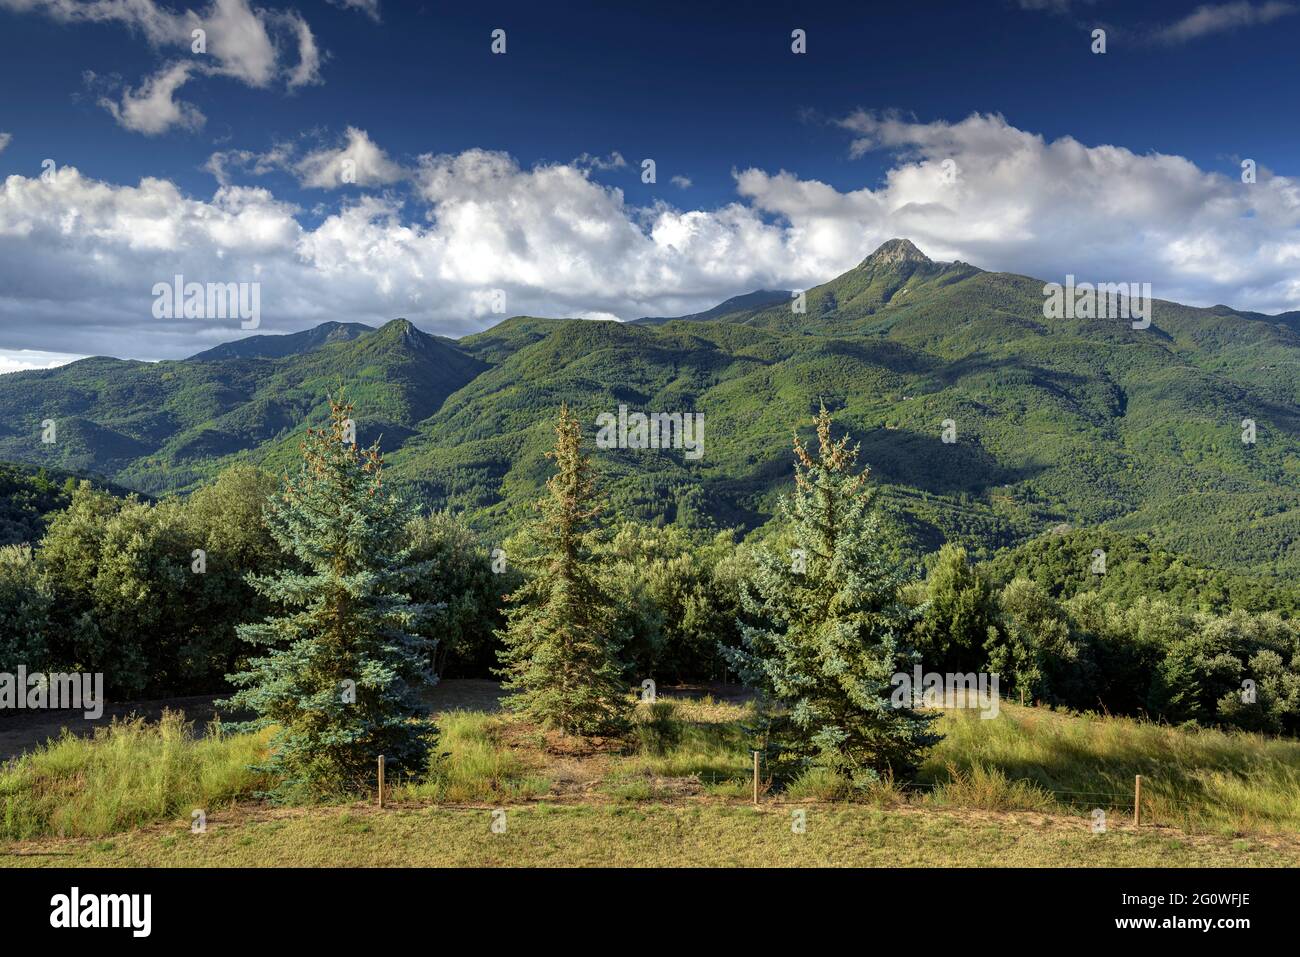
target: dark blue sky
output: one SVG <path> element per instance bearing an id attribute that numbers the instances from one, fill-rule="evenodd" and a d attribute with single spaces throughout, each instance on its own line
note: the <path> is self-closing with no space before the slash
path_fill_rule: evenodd
<path id="1" fill-rule="evenodd" d="M 1123 0 L 984 0 L 835 4 L 602 3 L 453 4 L 366 0 L 204 0 L 192 9 L 162 0 L 0 0 L 0 249 L 0 371 L 99 352 L 143 358 L 187 355 L 246 333 L 295 331 L 331 319 L 378 323 L 402 315 L 431 331 L 463 336 L 515 314 L 627 319 L 694 312 L 755 288 L 808 288 L 851 268 L 885 239 L 904 235 L 930 256 L 1043 278 L 1152 283 L 1156 298 L 1275 312 L 1300 308 L 1300 68 L 1300 0 L 1226 0 L 1201 4 Z M 153 316 L 154 286 L 183 274 L 188 283 L 260 283 L 262 316 L 253 324 L 167 320 Z M 209 31 L 206 56 L 189 50 L 191 26 Z M 791 52 L 793 29 L 807 31 L 807 54 Z M 642 159 L 656 160 L 657 183 L 641 182 Z M 506 30 L 507 54 L 491 53 L 491 33 Z M 1241 177 L 1242 159 L 1258 164 L 1258 183 Z M 1092 52 L 1095 28 L 1106 30 L 1106 53 Z M 360 164 L 362 178 L 344 183 L 342 166 Z M 40 178 L 47 157 L 62 174 Z"/>
<path id="2" fill-rule="evenodd" d="M 734 198 L 733 167 L 785 168 L 847 190 L 876 181 L 888 157 L 848 158 L 845 133 L 824 122 L 858 108 L 900 110 L 923 121 L 960 119 L 973 112 L 1001 112 L 1013 126 L 1054 138 L 1068 133 L 1086 144 L 1107 143 L 1186 156 L 1204 168 L 1231 171 L 1236 156 L 1255 156 L 1281 170 L 1295 170 L 1300 128 L 1294 116 L 1300 76 L 1295 64 L 1300 17 L 1171 44 L 1153 42 L 1152 32 L 1191 12 L 1195 3 L 1076 2 L 1067 14 L 1023 9 L 1011 0 L 833 4 L 606 3 L 442 4 L 387 1 L 378 24 L 362 14 L 315 1 L 298 5 L 329 57 L 322 67 L 323 84 L 298 90 L 256 89 L 225 78 L 202 78 L 183 92 L 209 119 L 204 129 L 147 137 L 119 128 L 82 81 L 86 70 L 136 86 L 161 58 L 142 37 L 115 23 L 67 26 L 37 15 L 0 11 L 0 127 L 15 137 L 0 159 L 0 172 L 28 172 L 48 155 L 99 179 L 130 183 L 145 175 L 164 176 L 203 196 L 215 185 L 201 167 L 214 148 L 263 149 L 315 127 L 335 134 L 348 124 L 362 127 L 395 158 L 479 147 L 507 150 L 525 164 L 619 151 L 630 161 L 654 156 L 661 170 L 657 188 L 640 184 L 634 165 L 595 177 L 625 187 L 634 202 L 668 190 L 669 175 L 687 175 L 696 185 L 691 201 L 704 207 Z M 1095 23 L 1109 27 L 1107 55 L 1092 55 L 1088 33 Z M 488 36 L 495 26 L 508 30 L 508 55 L 491 56 Z M 808 30 L 809 54 L 791 55 L 789 33 L 794 26 Z"/>

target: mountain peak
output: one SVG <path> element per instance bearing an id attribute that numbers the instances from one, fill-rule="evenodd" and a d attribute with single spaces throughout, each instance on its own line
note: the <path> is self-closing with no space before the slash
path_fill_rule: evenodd
<path id="1" fill-rule="evenodd" d="M 376 332 L 374 339 L 375 347 L 386 350 L 395 349 L 409 353 L 414 352 L 424 354 L 441 354 L 448 342 L 421 330 L 406 318 L 397 318 L 384 323 Z"/>
<path id="2" fill-rule="evenodd" d="M 895 238 L 887 241 L 881 245 L 862 262 L 862 266 L 879 266 L 892 267 L 907 263 L 929 264 L 933 262 L 909 240 L 904 238 Z"/>
<path id="3" fill-rule="evenodd" d="M 425 338 L 425 334 L 421 332 L 407 318 L 397 318 L 384 323 L 378 330 L 380 338 L 384 340 L 399 340 L 407 342 L 416 341 Z"/>

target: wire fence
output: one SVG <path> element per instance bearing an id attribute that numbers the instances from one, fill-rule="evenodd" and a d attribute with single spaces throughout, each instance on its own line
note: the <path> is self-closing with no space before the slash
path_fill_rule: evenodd
<path id="1" fill-rule="evenodd" d="M 1136 807 L 1133 785 L 1126 783 L 1111 790 L 1092 790 L 1055 787 L 1035 778 L 1011 778 L 1003 776 L 1003 782 L 1008 788 L 1023 787 L 1054 798 L 1062 805 L 1073 807 L 1103 806 L 1108 809 L 1133 811 Z M 922 782 L 893 782 L 887 787 L 907 792 L 931 794 L 966 785 L 970 780 L 955 776 L 946 780 Z M 1149 792 L 1142 797 L 1143 810 L 1168 807 L 1205 809 L 1213 803 L 1207 800 L 1184 800 L 1168 796 L 1161 792 Z M 746 767 L 731 773 L 715 772 L 696 776 L 702 783 L 712 787 L 723 785 L 749 785 L 750 768 Z M 966 703 L 980 695 L 973 686 L 962 704 L 946 704 L 942 687 L 934 689 L 934 693 L 940 700 L 939 704 L 925 705 L 921 694 L 920 707 L 938 710 L 982 710 L 979 706 Z M 1015 691 L 1002 692 L 1000 688 L 995 696 L 1001 701 L 1036 709 L 1046 707 L 1031 699 L 1026 701 Z M 1154 780 L 1144 776 L 1144 785 L 1150 790 L 1154 785 Z M 986 687 L 985 698 L 992 691 Z M 989 769 L 1001 773 L 995 766 Z M 964 772 L 958 767 L 957 776 Z M 1231 809 L 1219 804 L 1220 809 Z"/>
<path id="2" fill-rule="evenodd" d="M 1046 795 L 1070 797 L 1064 803 L 1081 804 L 1090 802 L 1073 800 L 1077 798 L 1099 799 L 1111 808 L 1134 808 L 1132 795 L 1124 796 L 1126 792 L 1118 788 L 1114 791 L 1097 791 L 1049 787 L 1034 779 L 1009 779 L 1005 782 L 1010 786 L 1021 785 L 1031 788 Z M 749 768 L 739 768 L 734 772 L 714 772 L 694 775 L 701 783 L 713 787 L 726 784 L 749 786 Z M 954 779 L 943 781 L 921 782 L 896 782 L 887 786 L 892 789 L 922 793 L 931 793 L 953 787 L 961 782 Z M 1163 806 L 1170 804 L 1188 807 L 1202 807 L 1204 802 L 1181 801 L 1160 795 L 1149 795 L 1144 798 L 1144 807 L 1150 797 Z M 1149 787 L 1150 781 L 1144 778 L 1144 783 Z"/>

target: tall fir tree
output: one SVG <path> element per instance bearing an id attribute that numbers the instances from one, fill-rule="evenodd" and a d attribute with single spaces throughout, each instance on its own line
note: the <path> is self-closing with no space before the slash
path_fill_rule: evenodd
<path id="1" fill-rule="evenodd" d="M 724 656 L 746 683 L 760 691 L 764 700 L 757 732 L 780 777 L 812 766 L 828 770 L 854 787 L 867 787 L 886 771 L 903 777 L 915 769 L 924 750 L 940 739 L 929 727 L 934 717 L 891 704 L 893 674 L 911 669 L 914 656 L 905 643 L 916 616 L 898 594 L 904 579 L 886 556 L 885 538 L 865 471 L 853 474 L 860 447 L 832 439 L 830 416 L 823 405 L 816 422 L 819 447 L 816 457 L 794 436 L 796 490 L 779 501 L 778 513 L 785 526 L 780 540 L 790 547 L 760 550 L 752 577 L 741 586 L 742 648 L 722 648 Z"/>
<path id="2" fill-rule="evenodd" d="M 529 575 L 525 584 L 508 596 L 507 627 L 499 634 L 505 644 L 499 655 L 505 688 L 512 693 L 504 700 L 507 707 L 543 725 L 584 736 L 616 733 L 624 728 L 631 705 L 616 657 L 619 641 L 616 603 L 602 586 L 593 555 L 602 535 L 600 503 L 590 458 L 580 450 L 581 430 L 577 420 L 565 405 L 556 426 L 556 446 L 547 455 L 558 471 L 547 482 L 547 492 L 535 505 L 541 514 L 529 525 L 524 552 L 515 559 Z"/>
<path id="3" fill-rule="evenodd" d="M 237 629 L 242 640 L 270 649 L 229 680 L 239 689 L 223 706 L 257 713 L 257 719 L 240 725 L 243 730 L 275 725 L 267 768 L 281 779 L 274 796 L 347 792 L 366 788 L 375 775 L 378 754 L 392 770 L 417 773 L 425 768 L 434 727 L 421 719 L 415 691 L 431 680 L 430 660 L 434 642 L 412 633 L 430 607 L 410 602 L 407 592 L 418 577 L 428 573 L 428 563 L 412 564 L 400 542 L 412 512 L 384 491 L 382 458 L 377 447 L 357 448 L 352 405 L 331 399 L 331 422 L 323 429 L 308 428 L 298 474 L 284 478 L 280 491 L 271 497 L 264 515 L 273 536 L 290 560 L 278 573 L 249 577 L 254 589 L 286 612 Z"/>

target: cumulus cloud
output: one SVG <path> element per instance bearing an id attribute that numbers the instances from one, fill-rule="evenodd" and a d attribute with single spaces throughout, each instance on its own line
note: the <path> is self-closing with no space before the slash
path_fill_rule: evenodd
<path id="1" fill-rule="evenodd" d="M 169 112 L 170 92 L 197 73 L 226 77 L 260 89 L 281 81 L 290 89 L 320 82 L 320 68 L 323 58 L 308 23 L 295 11 L 269 11 L 251 6 L 248 0 L 213 0 L 200 12 L 190 9 L 176 11 L 152 0 L 0 0 L 0 10 L 41 13 L 61 23 L 118 23 L 141 35 L 155 48 L 194 57 L 182 75 L 180 64 L 172 64 L 143 82 L 139 92 L 126 94 L 138 101 L 156 96 L 154 105 L 134 107 L 140 125 L 126 127 L 148 133 L 162 132 L 155 127 Z M 174 125 L 190 126 L 198 111 L 182 103 L 170 108 L 175 119 L 162 128 Z M 130 99 L 117 104 L 116 117 L 130 116 Z M 194 52 L 195 31 L 201 31 L 206 52 Z M 296 60 L 286 53 L 286 49 L 296 49 Z"/>
<path id="2" fill-rule="evenodd" d="M 1266 24 L 1282 17 L 1296 13 L 1299 8 L 1295 3 L 1272 0 L 1257 4 L 1242 0 L 1238 2 L 1218 5 L 1209 4 L 1201 6 L 1191 13 L 1175 22 L 1157 31 L 1156 38 L 1165 43 L 1176 44 L 1200 38 L 1207 35 L 1245 27 Z"/>
<path id="3" fill-rule="evenodd" d="M 0 132 L 0 152 L 2 152 L 9 144 L 12 140 L 12 134 L 5 132 Z"/>
<path id="4" fill-rule="evenodd" d="M 1266 310 L 1300 306 L 1300 283 L 1294 278 L 1300 255 L 1300 183 L 1262 170 L 1255 184 L 1243 184 L 1239 177 L 1204 171 L 1183 157 L 1154 153 L 1142 155 L 1112 144 L 1089 147 L 1068 136 L 1053 141 L 1012 127 L 999 115 L 974 115 L 958 123 L 916 123 L 894 116 L 857 112 L 840 123 L 856 135 L 852 151 L 888 150 L 898 158 L 880 190 L 828 195 L 828 187 L 755 172 L 744 177 L 740 189 L 762 208 L 780 215 L 821 222 L 812 233 L 827 233 L 847 221 L 860 222 L 873 236 L 906 235 L 938 258 L 960 257 L 981 266 L 1055 278 L 1068 271 L 1116 280 L 1126 278 L 1152 282 L 1157 297 L 1207 304 L 1221 302 Z"/>
<path id="5" fill-rule="evenodd" d="M 633 317 L 697 312 L 733 295 L 759 288 L 807 288 L 849 269 L 888 237 L 907 236 L 931 256 L 1060 281 L 1067 272 L 1089 281 L 1150 281 L 1157 298 L 1275 311 L 1300 307 L 1300 186 L 1261 167 L 1256 184 L 1199 168 L 1185 158 L 1038 136 L 1015 128 L 999 116 L 975 115 L 959 122 L 914 122 L 896 116 L 856 113 L 840 120 L 855 154 L 883 151 L 890 165 L 883 182 L 847 192 L 784 170 L 738 169 L 736 201 L 711 209 L 629 205 L 621 189 L 597 182 L 579 162 L 524 166 L 508 154 L 485 150 L 419 156 L 402 181 L 376 194 L 362 192 L 310 217 L 266 188 L 222 184 L 210 198 L 189 197 L 166 179 L 146 179 L 134 186 L 106 184 L 64 167 L 51 182 L 10 175 L 0 197 L 0 347 L 69 350 L 153 358 L 190 354 L 238 334 L 235 323 L 152 320 L 150 289 L 179 273 L 192 282 L 260 281 L 264 332 L 294 331 L 331 318 L 378 323 L 402 314 L 428 330 L 460 336 L 500 320 L 490 309 L 498 290 L 506 296 L 506 314 Z M 329 184 L 340 155 L 366 156 L 365 144 L 384 154 L 362 131 L 349 130 L 343 146 L 323 152 L 303 170 Z M 302 161 L 286 153 L 273 161 L 260 154 L 221 154 L 229 165 L 251 170 L 260 161 L 291 171 Z M 364 174 L 376 185 L 395 174 L 387 157 Z"/>
<path id="6" fill-rule="evenodd" d="M 675 175 L 671 177 L 670 182 L 674 185 L 682 189 L 689 189 L 693 184 L 691 178 L 681 175 Z"/>
<path id="7" fill-rule="evenodd" d="M 409 178 L 413 172 L 395 162 L 373 141 L 365 130 L 349 126 L 340 140 L 330 145 L 324 145 L 317 134 L 315 145 L 302 154 L 300 144 L 290 141 L 280 141 L 264 152 L 236 149 L 213 152 L 203 167 L 215 177 L 220 185 L 230 185 L 236 174 L 259 177 L 275 171 L 287 172 L 306 188 L 332 189 L 347 185 L 364 187 L 388 185 Z"/>
<path id="8" fill-rule="evenodd" d="M 278 143 L 269 150 L 261 153 L 244 149 L 238 149 L 213 152 L 202 168 L 211 173 L 221 186 L 230 185 L 235 171 L 252 176 L 262 176 L 276 170 L 288 168 L 292 160 L 294 149 L 292 145 L 287 143 Z"/>
<path id="9" fill-rule="evenodd" d="M 0 299 L 0 348 L 48 350 L 52 347 L 80 354 L 131 355 L 152 358 L 188 353 L 194 343 L 230 338 L 230 329 L 183 327 L 146 321 L 151 314 L 152 286 L 182 272 L 195 281 L 255 281 L 283 269 L 301 231 L 295 219 L 296 209 L 261 190 L 234 187 L 219 189 L 208 201 L 191 200 L 167 180 L 146 177 L 134 186 L 116 186 L 83 177 L 76 168 L 65 166 L 46 180 L 9 175 L 0 191 L 0 274 L 5 293 Z"/>
<path id="10" fill-rule="evenodd" d="M 174 127 L 196 130 L 202 127 L 206 118 L 194 105 L 177 100 L 173 94 L 188 81 L 197 68 L 188 61 L 179 61 L 164 68 L 148 79 L 136 90 L 127 89 L 121 94 L 120 102 L 104 97 L 99 100 L 100 105 L 110 112 L 119 125 L 127 129 L 147 135 L 158 135 Z"/>
<path id="11" fill-rule="evenodd" d="M 328 189 L 347 184 L 365 186 L 389 184 L 402 179 L 407 173 L 402 167 L 389 159 L 386 153 L 375 144 L 364 130 L 348 127 L 345 134 L 345 141 L 341 146 L 313 151 L 292 165 L 303 187 Z"/>

